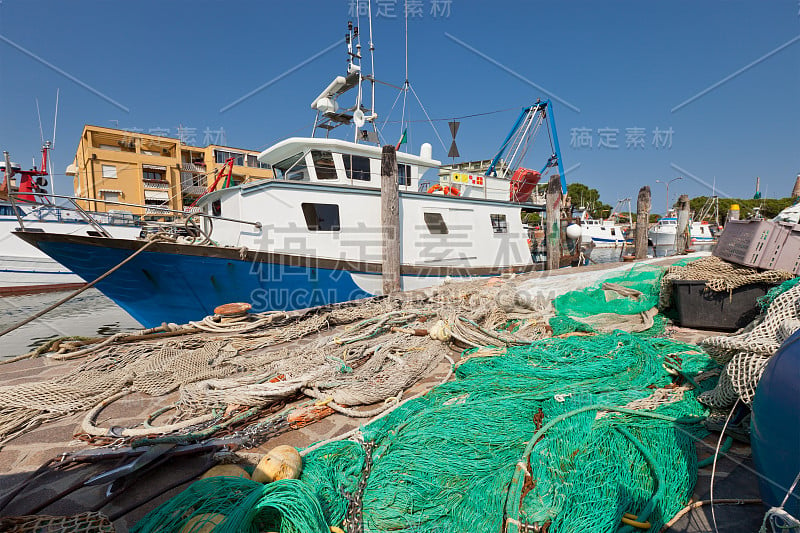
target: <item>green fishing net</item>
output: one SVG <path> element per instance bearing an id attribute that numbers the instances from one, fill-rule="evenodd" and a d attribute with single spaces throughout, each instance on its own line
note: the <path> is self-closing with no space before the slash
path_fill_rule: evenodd
<path id="1" fill-rule="evenodd" d="M 198 519 L 188 530 L 186 524 L 198 516 L 217 531 L 328 532 L 331 525 L 355 531 L 345 520 L 359 515 L 363 532 L 469 532 L 520 531 L 521 524 L 537 524 L 550 532 L 615 531 L 631 527 L 620 523 L 625 512 L 650 522 L 654 532 L 689 500 L 696 476 L 695 438 L 705 435 L 700 422 L 705 413 L 695 398 L 700 391 L 686 381 L 714 364 L 697 346 L 660 339 L 648 339 L 616 331 L 610 334 L 547 339 L 504 351 L 477 349 L 465 352 L 455 371 L 455 378 L 362 428 L 360 439 L 327 444 L 305 455 L 302 478 L 263 485 L 239 478 L 212 478 L 199 481 L 146 516 L 135 528 L 136 532 L 201 531 Z M 714 385 L 705 379 L 699 386 L 703 390 Z"/>
<path id="2" fill-rule="evenodd" d="M 610 323 L 621 329 L 626 329 L 636 335 L 651 337 L 663 335 L 666 325 L 666 317 L 655 312 L 658 305 L 662 279 L 668 267 L 648 264 L 638 264 L 621 274 L 609 277 L 589 287 L 568 292 L 554 299 L 553 304 L 557 315 L 548 321 L 555 335 L 577 332 L 594 332 L 602 331 L 592 325 L 596 317 L 602 315 L 606 317 L 605 323 Z M 684 266 L 694 259 L 684 259 L 672 264 L 676 266 Z M 651 313 L 652 324 L 641 318 L 646 313 Z M 648 326 L 641 327 L 640 322 L 646 322 Z"/>
<path id="3" fill-rule="evenodd" d="M 767 294 L 759 298 L 758 299 L 758 304 L 761 311 L 765 312 L 776 298 L 796 285 L 800 282 L 800 277 L 795 277 L 784 282 L 770 289 Z"/>

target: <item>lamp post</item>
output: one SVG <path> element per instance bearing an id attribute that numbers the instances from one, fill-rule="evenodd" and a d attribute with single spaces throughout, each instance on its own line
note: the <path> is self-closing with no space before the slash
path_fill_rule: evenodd
<path id="1" fill-rule="evenodd" d="M 684 179 L 681 177 L 677 177 L 667 181 L 666 182 L 658 179 L 655 179 L 656 183 L 661 183 L 665 185 L 666 189 L 666 208 L 664 216 L 667 217 L 669 210 L 669 184 L 674 181 Z"/>

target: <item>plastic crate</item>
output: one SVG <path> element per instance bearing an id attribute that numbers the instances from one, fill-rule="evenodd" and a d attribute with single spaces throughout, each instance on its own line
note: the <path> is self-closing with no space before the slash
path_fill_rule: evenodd
<path id="1" fill-rule="evenodd" d="M 758 314 L 757 301 L 758 297 L 764 296 L 773 285 L 767 284 L 755 284 L 737 288 L 730 292 L 716 292 L 705 290 L 706 280 L 672 280 L 675 306 L 678 314 L 678 322 L 681 326 L 686 327 L 719 331 L 734 331 L 745 326 L 753 320 Z"/>
<path id="2" fill-rule="evenodd" d="M 773 223 L 773 227 L 770 231 L 764 248 L 760 254 L 758 266 L 759 268 L 771 270 L 783 268 L 780 266 L 788 262 L 788 258 L 784 257 L 786 246 L 790 244 L 794 239 L 792 237 L 793 224 L 783 223 Z M 794 272 L 794 267 L 789 270 Z M 790 262 L 794 265 L 794 261 Z"/>
<path id="3" fill-rule="evenodd" d="M 791 224 L 780 222 L 776 224 L 781 230 L 775 233 L 776 237 L 780 234 L 780 239 L 775 239 L 774 243 L 770 242 L 766 253 L 763 257 L 759 266 L 766 269 L 784 270 L 796 274 L 800 274 L 800 224 Z"/>
<path id="4" fill-rule="evenodd" d="M 758 268 L 762 257 L 767 249 L 770 239 L 775 232 L 776 224 L 770 221 L 731 220 L 726 224 L 712 255 L 730 262 L 750 267 Z"/>

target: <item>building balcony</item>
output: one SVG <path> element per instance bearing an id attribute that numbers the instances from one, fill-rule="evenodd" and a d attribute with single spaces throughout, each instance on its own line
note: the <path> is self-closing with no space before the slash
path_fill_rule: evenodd
<path id="1" fill-rule="evenodd" d="M 182 184 L 181 188 L 183 195 L 188 196 L 202 196 L 206 191 L 206 187 L 197 185 Z"/>
<path id="2" fill-rule="evenodd" d="M 144 187 L 150 189 L 170 189 L 169 181 L 156 180 L 143 180 Z"/>
<path id="3" fill-rule="evenodd" d="M 204 164 L 196 163 L 187 163 L 183 162 L 181 166 L 181 170 L 194 173 L 206 173 L 206 168 Z"/>
<path id="4" fill-rule="evenodd" d="M 196 206 L 194 207 L 184 207 L 184 212 L 190 214 L 196 213 L 200 211 L 201 208 Z"/>

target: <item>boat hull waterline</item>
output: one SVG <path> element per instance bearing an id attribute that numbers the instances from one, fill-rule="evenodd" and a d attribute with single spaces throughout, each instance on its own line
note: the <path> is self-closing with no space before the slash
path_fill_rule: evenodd
<path id="1" fill-rule="evenodd" d="M 215 306 L 232 302 L 247 302 L 253 306 L 253 311 L 289 311 L 365 298 L 380 294 L 381 264 L 361 263 L 249 251 L 242 255 L 240 249 L 166 243 L 156 243 L 95 286 L 145 327 L 156 327 L 164 322 L 187 323 L 213 314 Z M 37 247 L 88 281 L 92 281 L 120 263 L 146 243 L 142 241 L 36 233 L 16 232 L 18 236 Z M 535 270 L 535 264 L 510 268 L 428 267 L 401 266 L 402 288 L 411 289 L 435 286 L 452 277 L 480 277 Z"/>

